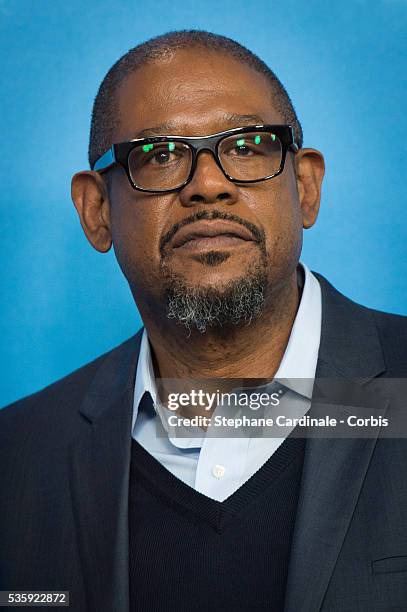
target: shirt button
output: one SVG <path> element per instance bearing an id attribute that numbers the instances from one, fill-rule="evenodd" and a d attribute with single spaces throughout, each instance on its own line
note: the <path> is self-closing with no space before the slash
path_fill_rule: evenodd
<path id="1" fill-rule="evenodd" d="M 222 478 L 224 476 L 226 469 L 223 465 L 220 465 L 218 464 L 213 466 L 212 471 L 213 476 L 218 479 Z"/>

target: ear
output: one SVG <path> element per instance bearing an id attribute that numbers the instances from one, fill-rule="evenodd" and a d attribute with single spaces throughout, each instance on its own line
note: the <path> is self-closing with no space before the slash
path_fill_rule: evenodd
<path id="1" fill-rule="evenodd" d="M 305 148 L 299 150 L 295 156 L 295 161 L 297 185 L 302 212 L 304 229 L 310 228 L 316 221 L 319 210 L 322 183 L 325 171 L 325 166 L 324 159 L 321 153 L 315 149 Z"/>
<path id="2" fill-rule="evenodd" d="M 104 180 L 99 173 L 92 171 L 83 171 L 74 175 L 72 179 L 71 190 L 71 196 L 79 216 L 81 225 L 87 238 L 94 248 L 101 252 L 107 252 L 111 248 L 112 242 L 110 219 L 110 208 L 107 190 Z"/>

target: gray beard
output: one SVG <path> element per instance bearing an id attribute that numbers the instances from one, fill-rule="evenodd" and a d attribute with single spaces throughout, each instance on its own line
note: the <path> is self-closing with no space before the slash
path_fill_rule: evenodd
<path id="1" fill-rule="evenodd" d="M 202 333 L 206 332 L 208 328 L 216 328 L 224 333 L 228 331 L 228 327 L 243 324 L 249 324 L 260 315 L 263 309 L 268 282 L 268 261 L 265 243 L 265 236 L 264 232 L 252 224 L 231 214 L 216 210 L 209 212 L 205 209 L 195 213 L 181 224 L 176 224 L 160 241 L 161 265 L 161 271 L 163 278 L 166 297 L 166 305 L 167 317 L 190 330 L 195 329 Z M 235 221 L 243 225 L 251 231 L 258 244 L 260 257 L 257 263 L 251 266 L 241 278 L 231 282 L 220 290 L 211 287 L 193 286 L 187 284 L 182 277 L 175 275 L 169 267 L 165 247 L 169 242 L 180 226 L 202 219 L 220 219 Z M 220 265 L 230 257 L 229 252 L 211 251 L 201 255 L 200 259 L 203 266 L 214 267 Z"/>
<path id="2" fill-rule="evenodd" d="M 190 331 L 194 328 L 204 334 L 208 328 L 224 328 L 244 324 L 248 325 L 261 314 L 267 286 L 267 278 L 266 271 L 263 266 L 259 266 L 253 270 L 247 273 L 245 277 L 231 283 L 220 291 L 212 288 L 190 287 L 177 277 L 173 278 L 167 277 L 166 301 L 167 317 L 186 327 Z"/>

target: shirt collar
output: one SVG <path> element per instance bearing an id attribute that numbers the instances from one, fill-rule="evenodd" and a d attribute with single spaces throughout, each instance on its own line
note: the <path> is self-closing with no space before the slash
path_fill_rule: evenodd
<path id="1" fill-rule="evenodd" d="M 301 300 L 286 349 L 275 377 L 287 387 L 311 400 L 317 363 L 321 334 L 322 306 L 321 289 L 318 281 L 305 264 L 301 264 L 305 275 L 304 284 Z"/>
<path id="2" fill-rule="evenodd" d="M 321 289 L 318 281 L 305 264 L 300 263 L 304 272 L 304 284 L 300 303 L 285 352 L 275 377 L 280 383 L 299 394 L 311 399 L 316 368 L 321 334 Z M 167 417 L 169 413 L 158 401 L 156 385 L 149 342 L 146 329 L 144 328 L 141 342 L 136 375 L 134 395 L 132 427 L 132 432 L 137 418 L 139 404 L 145 392 L 149 392 L 157 412 L 166 431 L 168 430 Z M 176 445 L 180 445 L 182 439 L 178 438 Z"/>
<path id="3" fill-rule="evenodd" d="M 149 342 L 146 329 L 144 328 L 141 341 L 138 361 L 136 374 L 133 407 L 132 431 L 133 431 L 137 416 L 140 402 L 145 392 L 149 392 L 153 401 L 155 408 L 157 404 L 157 390 Z"/>

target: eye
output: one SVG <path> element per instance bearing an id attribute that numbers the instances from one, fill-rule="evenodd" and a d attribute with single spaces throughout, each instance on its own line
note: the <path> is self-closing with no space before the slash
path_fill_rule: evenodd
<path id="1" fill-rule="evenodd" d="M 171 157 L 172 157 L 170 152 L 165 150 L 161 150 L 163 151 L 158 151 L 153 154 L 149 159 L 149 162 L 161 165 L 165 164 L 171 161 Z"/>
<path id="2" fill-rule="evenodd" d="M 261 154 L 262 148 L 262 136 L 258 134 L 247 134 L 225 140 L 223 144 L 223 152 L 230 156 L 243 158 L 252 157 Z"/>
<path id="3" fill-rule="evenodd" d="M 177 151 L 174 142 L 169 142 L 164 144 L 148 144 L 143 146 L 143 152 L 146 154 L 143 161 L 144 164 L 160 165 L 162 166 L 168 164 L 177 160 L 180 156 L 180 151 Z"/>
<path id="4" fill-rule="evenodd" d="M 252 147 L 253 143 L 249 140 L 247 139 L 241 138 L 237 140 L 236 140 L 235 144 L 232 149 L 231 147 L 230 153 L 240 156 L 245 156 L 245 157 L 253 154 L 253 150 Z"/>
<path id="5" fill-rule="evenodd" d="M 245 157 L 249 156 L 253 154 L 253 151 L 246 145 L 239 145 L 241 146 L 236 146 L 233 152 L 235 154 L 239 156 L 243 156 Z"/>

